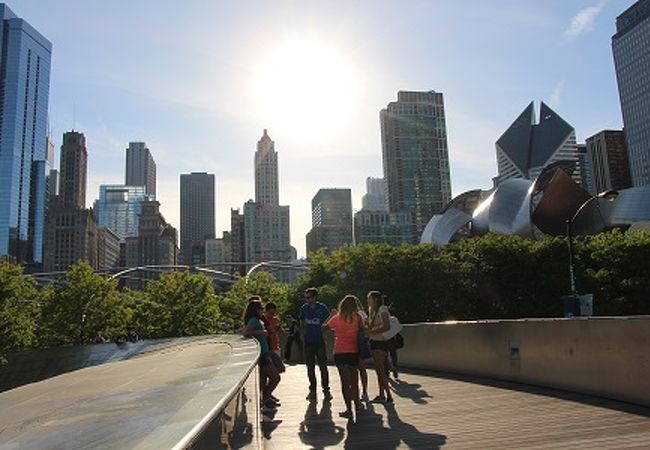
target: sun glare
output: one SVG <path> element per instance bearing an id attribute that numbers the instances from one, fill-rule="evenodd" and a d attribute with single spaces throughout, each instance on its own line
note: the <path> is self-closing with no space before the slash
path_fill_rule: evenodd
<path id="1" fill-rule="evenodd" d="M 357 105 L 357 98 L 361 87 L 359 77 L 353 63 L 335 48 L 315 39 L 296 39 L 285 43 L 274 48 L 266 53 L 255 76 L 255 105 L 260 117 L 269 127 L 280 128 L 293 134 L 306 135 L 316 133 L 333 133 L 340 129 L 350 118 Z"/>

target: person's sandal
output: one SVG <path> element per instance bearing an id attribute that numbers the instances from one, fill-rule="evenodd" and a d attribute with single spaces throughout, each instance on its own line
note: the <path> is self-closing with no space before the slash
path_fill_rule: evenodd
<path id="1" fill-rule="evenodd" d="M 347 411 L 339 412 L 339 417 L 351 419 L 349 418 L 352 418 L 353 414 L 351 410 L 345 410 Z"/>

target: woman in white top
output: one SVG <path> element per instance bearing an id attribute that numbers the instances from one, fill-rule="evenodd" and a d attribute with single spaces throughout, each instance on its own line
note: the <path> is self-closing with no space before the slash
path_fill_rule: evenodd
<path id="1" fill-rule="evenodd" d="M 379 291 L 370 291 L 367 295 L 369 310 L 369 330 L 370 346 L 375 365 L 379 388 L 379 395 L 372 400 L 374 402 L 392 404 L 393 400 L 390 391 L 386 372 L 389 344 L 382 334 L 390 328 L 389 312 L 388 308 L 384 305 L 383 296 Z"/>

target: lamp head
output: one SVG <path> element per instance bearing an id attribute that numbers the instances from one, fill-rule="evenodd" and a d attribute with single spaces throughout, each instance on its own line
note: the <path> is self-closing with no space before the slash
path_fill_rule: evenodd
<path id="1" fill-rule="evenodd" d="M 605 199 L 609 201 L 613 201 L 614 200 L 618 197 L 619 193 L 618 191 L 614 190 L 608 190 L 598 194 L 597 197 Z"/>

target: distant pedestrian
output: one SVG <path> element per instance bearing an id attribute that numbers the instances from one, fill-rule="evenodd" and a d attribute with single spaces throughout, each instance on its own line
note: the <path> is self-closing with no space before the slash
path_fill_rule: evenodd
<path id="1" fill-rule="evenodd" d="M 362 318 L 358 315 L 357 298 L 352 295 L 346 295 L 338 305 L 338 309 L 333 311 L 327 322 L 323 325 L 323 329 L 333 329 L 335 338 L 334 349 L 334 359 L 340 376 L 342 393 L 346 407 L 344 411 L 340 412 L 339 416 L 349 419 L 353 417 L 352 408 L 353 402 L 357 413 L 362 409 L 359 397 L 358 382 L 359 349 L 358 344 L 359 331 L 363 329 Z"/>
<path id="2" fill-rule="evenodd" d="M 321 385 L 325 401 L 332 398 L 329 386 L 329 376 L 328 372 L 325 341 L 323 340 L 322 326 L 329 317 L 330 313 L 326 305 L 317 301 L 318 290 L 315 288 L 309 288 L 304 291 L 305 302 L 300 310 L 300 323 L 301 337 L 303 344 L 304 354 L 309 382 L 309 393 L 306 399 L 312 401 L 316 399 L 317 384 L 316 380 L 315 369 L 316 361 L 318 362 L 321 378 Z"/>
<path id="3" fill-rule="evenodd" d="M 369 329 L 370 345 L 375 365 L 379 388 L 379 395 L 375 397 L 372 401 L 382 403 L 393 404 L 393 399 L 390 390 L 386 373 L 387 363 L 387 359 L 389 348 L 387 340 L 382 334 L 390 328 L 389 313 L 388 307 L 384 305 L 383 297 L 379 291 L 370 291 L 367 295 L 369 310 Z"/>
<path id="4" fill-rule="evenodd" d="M 297 321 L 294 317 L 290 317 L 289 322 L 290 323 L 287 335 L 287 337 L 284 349 L 284 357 L 286 361 L 291 361 L 291 356 L 293 344 L 295 342 L 301 343 L 300 333 L 300 329 L 299 325 Z"/>
<path id="5" fill-rule="evenodd" d="M 270 350 L 274 352 L 280 357 L 280 334 L 282 330 L 280 318 L 277 315 L 277 307 L 275 303 L 271 302 L 267 302 L 265 306 L 265 311 L 264 316 L 265 320 L 265 324 L 268 334 L 267 334 Z"/>

